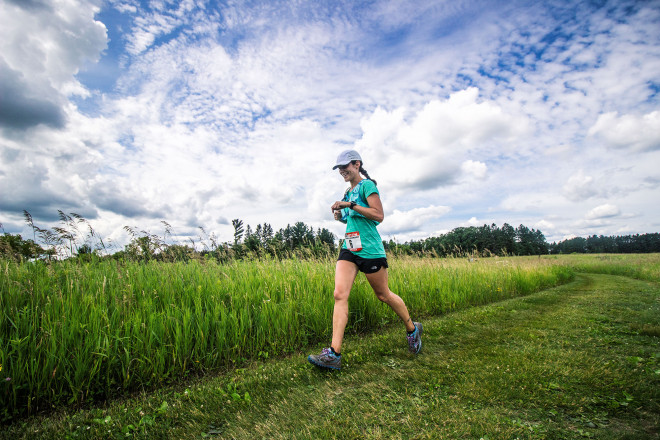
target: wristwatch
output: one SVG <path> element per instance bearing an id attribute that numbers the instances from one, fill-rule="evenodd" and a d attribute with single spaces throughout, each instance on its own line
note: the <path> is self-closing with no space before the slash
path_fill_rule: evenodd
<path id="1" fill-rule="evenodd" d="M 350 202 L 350 209 L 353 210 L 356 204 L 355 202 Z"/>

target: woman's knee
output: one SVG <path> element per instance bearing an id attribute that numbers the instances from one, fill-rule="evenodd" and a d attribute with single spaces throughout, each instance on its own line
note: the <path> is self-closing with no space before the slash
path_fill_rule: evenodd
<path id="1" fill-rule="evenodd" d="M 336 301 L 347 301 L 351 290 L 347 291 L 340 289 L 335 289 L 333 294 L 335 302 Z"/>
<path id="2" fill-rule="evenodd" d="M 385 290 L 381 291 L 374 291 L 376 295 L 377 298 L 382 302 L 388 304 L 391 296 L 389 290 Z"/>

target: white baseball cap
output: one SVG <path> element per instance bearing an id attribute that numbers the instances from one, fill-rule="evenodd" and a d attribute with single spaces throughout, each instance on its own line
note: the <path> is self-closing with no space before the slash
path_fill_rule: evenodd
<path id="1" fill-rule="evenodd" d="M 362 162 L 361 157 L 357 151 L 353 150 L 345 150 L 338 156 L 336 164 L 333 168 L 333 170 L 337 169 L 338 167 L 347 165 L 353 161 L 358 160 Z"/>

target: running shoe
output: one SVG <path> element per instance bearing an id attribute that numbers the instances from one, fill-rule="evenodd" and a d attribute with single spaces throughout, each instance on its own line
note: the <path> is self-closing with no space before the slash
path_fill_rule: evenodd
<path id="1" fill-rule="evenodd" d="M 423 327 L 421 323 L 417 322 L 413 322 L 416 328 L 412 334 L 407 335 L 409 350 L 412 353 L 416 354 L 420 352 L 422 347 L 421 335 L 423 331 Z"/>
<path id="2" fill-rule="evenodd" d="M 308 361 L 312 364 L 320 368 L 323 368 L 335 370 L 341 370 L 341 357 L 334 354 L 330 348 L 324 348 L 319 355 L 312 355 L 308 356 Z"/>

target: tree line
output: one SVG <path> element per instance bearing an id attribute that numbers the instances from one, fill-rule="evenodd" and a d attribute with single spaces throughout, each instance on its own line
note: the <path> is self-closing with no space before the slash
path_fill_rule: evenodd
<path id="1" fill-rule="evenodd" d="M 386 250 L 395 254 L 414 255 L 432 255 L 441 257 L 452 256 L 464 256 L 468 255 L 477 256 L 506 255 L 536 255 L 547 254 L 549 248 L 543 233 L 539 230 L 531 229 L 521 224 L 516 228 L 506 223 L 499 227 L 494 224 L 477 227 L 458 227 L 447 233 L 436 237 L 431 237 L 420 240 L 406 242 L 402 244 L 398 244 L 393 240 L 386 242 Z"/>
<path id="2" fill-rule="evenodd" d="M 313 228 L 300 221 L 275 231 L 269 223 L 258 224 L 254 229 L 239 219 L 233 219 L 233 242 L 221 242 L 214 233 L 209 234 L 200 226 L 198 236 L 180 242 L 169 223 L 162 221 L 164 232 L 163 236 L 128 226 L 124 228 L 131 237 L 130 242 L 121 249 L 117 249 L 98 235 L 87 220 L 77 214 L 58 211 L 60 223 L 51 229 L 38 227 L 28 212 L 24 211 L 25 220 L 33 232 L 33 238 L 25 239 L 20 235 L 0 234 L 0 257 L 17 260 L 78 258 L 82 259 L 101 258 L 126 259 L 136 261 L 188 261 L 192 259 L 210 258 L 222 262 L 238 259 L 271 257 L 277 259 L 322 257 L 335 254 L 338 248 L 337 237 L 326 228 Z M 521 225 L 515 228 L 505 222 L 500 228 L 495 223 L 476 227 L 459 227 L 439 236 L 399 243 L 392 239 L 383 242 L 386 251 L 394 255 L 449 256 L 536 255 L 575 253 L 637 253 L 660 252 L 660 233 L 605 237 L 595 235 L 585 238 L 578 237 L 548 244 L 541 231 Z"/>
<path id="3" fill-rule="evenodd" d="M 535 255 L 581 253 L 645 253 L 660 252 L 660 233 L 655 233 L 620 236 L 591 236 L 586 238 L 578 237 L 549 244 L 540 230 L 531 229 L 521 224 L 516 229 L 505 222 L 501 228 L 494 224 L 477 227 L 460 227 L 440 236 L 398 244 L 392 240 L 386 243 L 386 250 L 396 254 L 417 255 L 430 254 L 442 257 L 472 255 L 484 256 L 497 255 Z"/>
<path id="4" fill-rule="evenodd" d="M 660 252 L 660 233 L 648 233 L 646 234 L 640 234 L 621 236 L 599 236 L 593 235 L 587 238 L 577 237 L 569 239 L 556 243 L 552 243 L 549 247 L 550 253 L 555 254 L 578 253 L 649 253 Z"/>

